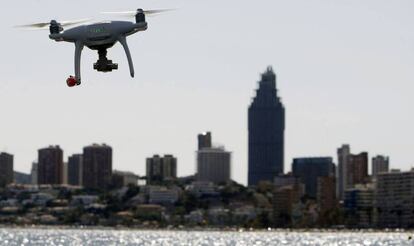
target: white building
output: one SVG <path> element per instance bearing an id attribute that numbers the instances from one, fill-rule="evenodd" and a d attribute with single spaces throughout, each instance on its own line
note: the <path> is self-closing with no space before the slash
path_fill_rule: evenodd
<path id="1" fill-rule="evenodd" d="M 123 186 L 134 185 L 134 186 L 138 185 L 138 182 L 139 176 L 131 172 L 128 172 L 115 170 L 113 171 L 113 175 L 116 175 L 120 177 Z"/>
<path id="2" fill-rule="evenodd" d="M 217 187 L 214 183 L 206 181 L 194 181 L 196 182 L 192 182 L 190 185 L 186 186 L 186 190 L 192 194 L 198 197 L 203 196 L 214 196 L 219 194 L 218 190 L 217 192 Z"/>
<path id="3" fill-rule="evenodd" d="M 197 151 L 197 180 L 202 181 L 208 181 L 216 183 L 225 182 L 230 181 L 231 173 L 231 152 L 226 151 L 223 147 L 213 147 L 211 148 L 204 148 Z"/>
<path id="4" fill-rule="evenodd" d="M 178 201 L 179 197 L 179 191 L 176 189 L 159 189 L 155 190 L 151 190 L 149 193 L 149 203 L 152 204 L 173 204 Z"/>

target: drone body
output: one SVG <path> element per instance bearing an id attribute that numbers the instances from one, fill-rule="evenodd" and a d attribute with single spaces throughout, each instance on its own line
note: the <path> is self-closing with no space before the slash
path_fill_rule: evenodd
<path id="1" fill-rule="evenodd" d="M 118 68 L 118 65 L 107 59 L 106 55 L 108 49 L 115 45 L 115 43 L 120 42 L 124 49 L 127 57 L 131 76 L 134 77 L 134 68 L 132 59 L 126 39 L 126 37 L 139 31 L 143 31 L 147 29 L 147 23 L 144 21 L 136 23 L 124 21 L 111 21 L 109 22 L 104 22 L 80 26 L 69 29 L 61 33 L 53 31 L 53 23 L 50 28 L 51 30 L 50 39 L 60 42 L 61 41 L 71 42 L 75 44 L 75 77 L 68 78 L 67 83 L 70 87 L 81 84 L 81 74 L 80 70 L 81 56 L 82 51 L 85 46 L 93 50 L 97 50 L 99 55 L 99 59 L 94 65 L 94 69 L 101 72 L 109 72 Z"/>
<path id="2" fill-rule="evenodd" d="M 108 14 L 119 14 L 131 16 L 135 16 L 135 22 L 121 21 L 110 21 L 78 26 L 65 30 L 62 28 L 65 26 L 77 24 L 84 22 L 86 20 L 59 23 L 55 19 L 50 22 L 19 26 L 18 27 L 44 28 L 48 26 L 50 33 L 49 38 L 58 42 L 70 42 L 75 44 L 75 76 L 70 76 L 66 82 L 69 87 L 81 84 L 81 57 L 82 51 L 85 46 L 98 52 L 99 57 L 98 61 L 94 64 L 94 69 L 100 72 L 109 72 L 118 69 L 118 65 L 107 59 L 107 49 L 111 48 L 118 42 L 123 46 L 128 60 L 129 68 L 131 77 L 134 77 L 134 67 L 130 51 L 126 39 L 128 36 L 147 29 L 148 25 L 145 18 L 147 14 L 155 14 L 169 10 L 145 10 L 139 9 L 135 11 L 119 12 L 111 12 Z"/>

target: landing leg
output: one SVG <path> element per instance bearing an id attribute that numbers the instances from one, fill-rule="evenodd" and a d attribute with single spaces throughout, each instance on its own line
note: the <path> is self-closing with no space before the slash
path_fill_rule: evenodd
<path id="1" fill-rule="evenodd" d="M 76 85 L 80 85 L 81 77 L 81 68 L 80 70 L 81 62 L 81 57 L 82 51 L 84 47 L 84 45 L 83 43 L 78 41 L 78 42 L 75 43 L 75 75 Z"/>

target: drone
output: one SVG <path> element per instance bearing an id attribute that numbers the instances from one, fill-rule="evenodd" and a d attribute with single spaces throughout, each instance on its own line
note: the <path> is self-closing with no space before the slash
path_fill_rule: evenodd
<path id="1" fill-rule="evenodd" d="M 77 86 L 81 84 L 81 57 L 82 51 L 85 46 L 92 50 L 97 50 L 99 58 L 96 63 L 92 67 L 99 72 L 110 72 L 118 69 L 118 65 L 107 58 L 107 50 L 111 48 L 118 42 L 122 45 L 126 54 L 128 62 L 131 78 L 135 75 L 133 62 L 126 38 L 129 36 L 138 32 L 147 30 L 148 26 L 146 19 L 146 15 L 158 14 L 162 12 L 169 11 L 168 9 L 162 10 L 149 10 L 137 9 L 136 11 L 114 12 L 104 12 L 104 14 L 117 14 L 134 17 L 135 15 L 135 22 L 123 21 L 108 21 L 89 24 L 79 25 L 90 21 L 86 19 L 71 21 L 65 21 L 59 22 L 55 20 L 48 22 L 17 26 L 20 28 L 45 29 L 49 28 L 50 33 L 49 38 L 57 42 L 69 42 L 75 44 L 75 76 L 69 76 L 66 82 L 69 87 Z M 78 25 L 64 31 L 64 27 L 73 25 Z"/>

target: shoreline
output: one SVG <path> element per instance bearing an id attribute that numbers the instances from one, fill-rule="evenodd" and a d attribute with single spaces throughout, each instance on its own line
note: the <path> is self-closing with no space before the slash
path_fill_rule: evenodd
<path id="1" fill-rule="evenodd" d="M 173 231 L 182 232 L 188 231 L 195 232 L 241 232 L 239 233 L 248 232 L 260 232 L 273 233 L 277 232 L 286 233 L 336 233 L 334 232 L 343 233 L 414 233 L 414 229 L 344 229 L 321 229 L 323 228 L 315 229 L 317 228 L 303 229 L 276 228 L 266 229 L 256 229 L 234 228 L 202 228 L 198 227 L 192 228 L 141 228 L 135 227 L 117 226 L 113 227 L 101 226 L 72 226 L 50 225 L 29 225 L 25 226 L 17 225 L 0 225 L 0 230 L 15 229 L 29 230 L 30 229 L 47 230 L 51 229 L 58 230 L 98 230 L 107 231 L 111 230 L 120 231 L 168 231 L 175 232 Z"/>

